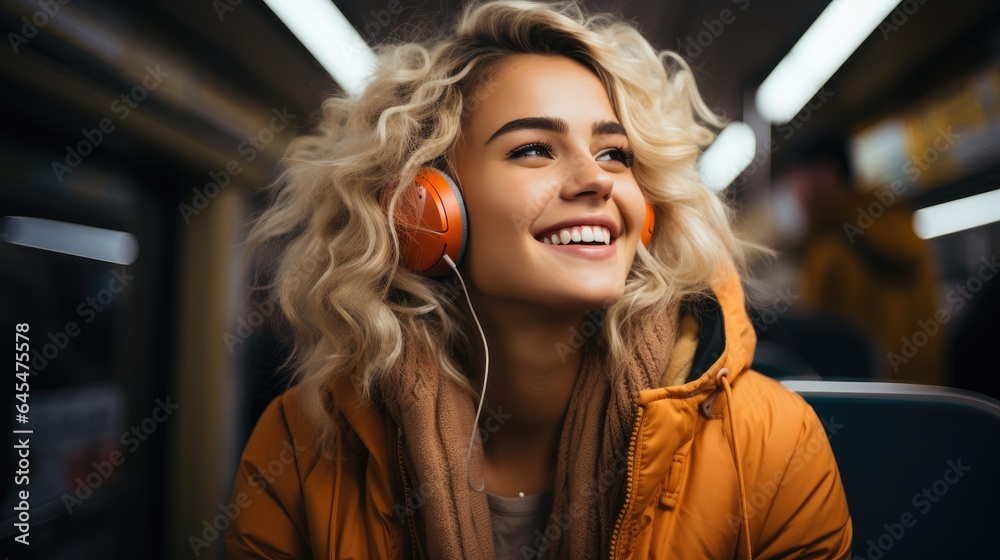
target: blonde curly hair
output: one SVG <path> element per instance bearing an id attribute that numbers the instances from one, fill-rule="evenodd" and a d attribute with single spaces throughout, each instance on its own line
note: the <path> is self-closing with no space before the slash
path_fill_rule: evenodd
<path id="1" fill-rule="evenodd" d="M 634 26 L 607 14 L 588 15 L 575 1 L 550 4 L 521 1 L 496 1 L 465 6 L 453 28 L 432 41 L 381 45 L 373 78 L 359 95 L 333 97 L 324 101 L 319 132 L 296 139 L 289 148 L 279 180 L 272 187 L 270 206 L 256 219 L 248 239 L 248 253 L 271 267 L 269 283 L 294 334 L 291 358 L 305 408 L 318 427 L 324 447 L 334 443 L 338 420 L 327 410 L 324 396 L 333 382 L 349 379 L 371 401 L 390 399 L 405 345 L 416 342 L 435 356 L 442 374 L 474 392 L 463 370 L 472 351 L 465 316 L 458 307 L 453 284 L 421 276 L 399 265 L 399 231 L 386 214 L 393 212 L 402 192 L 423 165 L 450 170 L 449 159 L 467 117 L 492 90 L 490 81 L 501 61 L 514 54 L 564 55 L 585 65 L 601 79 L 634 151 L 634 176 L 656 212 L 656 230 L 648 250 L 640 245 L 622 299 L 607 308 L 600 334 L 589 340 L 607 353 L 612 372 L 623 370 L 632 358 L 630 350 L 644 319 L 682 298 L 708 291 L 709 282 L 721 268 L 745 268 L 745 246 L 733 235 L 726 206 L 700 182 L 695 160 L 723 123 L 702 101 L 689 66 L 673 51 L 656 51 Z"/>

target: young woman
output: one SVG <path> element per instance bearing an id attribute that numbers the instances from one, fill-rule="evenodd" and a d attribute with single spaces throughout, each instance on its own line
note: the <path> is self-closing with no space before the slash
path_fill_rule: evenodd
<path id="1" fill-rule="evenodd" d="M 327 100 L 321 133 L 295 142 L 272 206 L 259 218 L 250 240 L 262 252 L 278 246 L 273 287 L 294 333 L 297 385 L 272 403 L 260 420 L 245 450 L 232 497 L 242 508 L 226 536 L 230 558 L 844 558 L 850 555 L 851 525 L 839 474 L 822 425 L 810 407 L 777 383 L 749 370 L 755 339 L 744 305 L 739 273 L 745 257 L 720 201 L 699 183 L 695 159 L 721 123 L 701 102 L 689 68 L 674 53 L 654 51 L 633 27 L 605 16 L 588 18 L 577 5 L 494 2 L 466 7 L 452 32 L 430 44 L 399 44 L 383 51 L 375 77 L 360 96 Z"/>

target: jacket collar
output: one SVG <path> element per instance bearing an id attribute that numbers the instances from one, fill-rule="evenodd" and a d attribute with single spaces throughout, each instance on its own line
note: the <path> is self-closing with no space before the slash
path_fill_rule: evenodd
<path id="1" fill-rule="evenodd" d="M 722 272 L 710 284 L 713 295 L 690 302 L 681 323 L 680 334 L 671 351 L 670 358 L 661 387 L 640 392 L 637 403 L 641 406 L 662 398 L 684 398 L 702 395 L 706 398 L 721 387 L 718 378 L 719 371 L 726 368 L 729 372 L 729 379 L 732 384 L 751 364 L 756 343 L 756 335 L 745 307 L 745 299 L 738 275 L 734 269 L 730 268 Z"/>

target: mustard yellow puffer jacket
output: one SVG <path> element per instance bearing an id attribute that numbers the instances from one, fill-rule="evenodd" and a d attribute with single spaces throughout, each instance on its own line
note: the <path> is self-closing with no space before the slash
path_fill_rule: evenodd
<path id="1" fill-rule="evenodd" d="M 850 558 L 852 534 L 851 522 L 841 480 L 823 424 L 809 405 L 780 384 L 749 369 L 756 339 L 744 307 L 743 292 L 734 274 L 713 286 L 718 305 L 710 313 L 684 316 L 661 387 L 640 392 L 636 404 L 632 441 L 628 451 L 626 500 L 607 557 L 615 559 Z M 348 383 L 335 389 L 335 405 L 352 429 L 344 448 L 347 461 L 332 462 L 317 455 L 314 430 L 300 411 L 297 389 L 292 389 L 274 401 L 262 415 L 244 452 L 232 499 L 240 508 L 225 537 L 230 559 L 376 559 L 426 557 L 422 538 L 401 515 L 412 496 L 400 467 L 401 434 L 386 415 L 362 403 Z"/>

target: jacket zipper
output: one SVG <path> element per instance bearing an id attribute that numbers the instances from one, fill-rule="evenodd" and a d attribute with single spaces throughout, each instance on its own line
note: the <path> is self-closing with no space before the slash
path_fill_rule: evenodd
<path id="1" fill-rule="evenodd" d="M 406 519 L 411 547 L 411 558 L 417 559 L 422 557 L 417 546 L 415 522 L 414 514 L 409 506 L 410 500 L 410 493 L 408 480 L 403 459 L 404 455 L 403 448 L 403 436 L 401 428 L 398 429 L 397 448 L 398 465 L 402 479 L 403 485 L 403 490 L 404 506 L 406 513 Z"/>
<path id="2" fill-rule="evenodd" d="M 622 537 L 621 533 L 625 522 L 625 518 L 630 510 L 634 499 L 635 485 L 634 481 L 635 465 L 635 452 L 640 431 L 640 427 L 643 417 L 643 408 L 639 406 L 633 428 L 629 446 L 627 469 L 628 480 L 627 481 L 625 501 L 616 522 L 614 531 L 611 538 L 611 544 L 610 557 L 612 560 L 619 557 L 619 549 L 622 543 Z"/>

